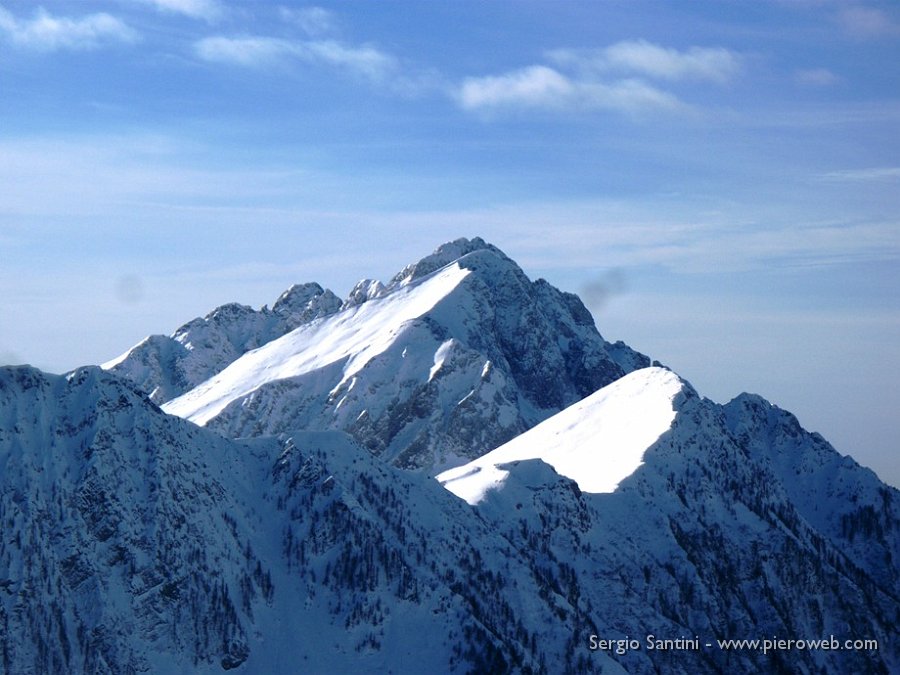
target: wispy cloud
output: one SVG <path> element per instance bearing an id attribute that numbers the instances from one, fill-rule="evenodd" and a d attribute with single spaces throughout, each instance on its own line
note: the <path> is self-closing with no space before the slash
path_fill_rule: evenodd
<path id="1" fill-rule="evenodd" d="M 684 51 L 665 47 L 642 40 L 619 42 L 603 49 L 589 50 L 560 49 L 549 52 L 548 57 L 557 64 L 575 67 L 583 71 L 610 72 L 622 72 L 652 78 L 672 81 L 683 80 L 706 80 L 720 83 L 729 81 L 739 69 L 740 59 L 735 52 L 722 48 L 691 47 Z"/>
<path id="2" fill-rule="evenodd" d="M 797 83 L 806 86 L 827 87 L 835 84 L 839 82 L 840 78 L 831 71 L 825 68 L 817 68 L 813 69 L 803 69 L 795 71 L 794 78 Z"/>
<path id="3" fill-rule="evenodd" d="M 232 37 L 216 36 L 202 39 L 195 44 L 195 51 L 203 60 L 249 67 L 262 67 L 276 63 L 294 60 L 343 68 L 376 80 L 385 76 L 396 65 L 393 57 L 371 46 L 349 46 L 333 40 L 290 40 L 268 37 Z"/>
<path id="4" fill-rule="evenodd" d="M 821 176 L 822 180 L 842 182 L 879 182 L 900 180 L 900 167 L 873 167 L 871 168 L 840 170 L 826 173 Z"/>
<path id="5" fill-rule="evenodd" d="M 78 18 L 60 17 L 52 15 L 40 7 L 31 19 L 23 20 L 17 18 L 0 5 L 0 33 L 4 33 L 13 44 L 23 48 L 47 51 L 66 49 L 78 50 L 83 49 L 93 49 L 110 42 L 128 43 L 135 42 L 139 35 L 122 21 L 106 13 L 95 13 Z"/>
<path id="6" fill-rule="evenodd" d="M 265 37 L 248 37 L 232 38 L 220 36 L 203 38 L 195 43 L 195 52 L 204 60 L 250 67 L 264 66 L 280 60 L 292 55 L 294 50 L 291 42 L 282 39 Z"/>
<path id="7" fill-rule="evenodd" d="M 318 6 L 311 6 L 298 9 L 283 7 L 279 8 L 282 20 L 296 25 L 311 37 L 319 37 L 335 32 L 337 25 L 337 21 L 334 13 Z"/>
<path id="8" fill-rule="evenodd" d="M 460 106 L 468 110 L 522 107 L 563 110 L 580 109 L 604 109 L 632 113 L 644 111 L 687 109 L 687 105 L 674 93 L 650 81 L 661 80 L 671 83 L 683 80 L 701 80 L 724 83 L 739 70 L 739 56 L 727 49 L 692 47 L 683 52 L 641 40 L 620 42 L 603 49 L 589 50 L 560 49 L 548 52 L 547 59 L 552 65 L 538 64 L 497 75 L 465 78 L 453 93 Z"/>
<path id="9" fill-rule="evenodd" d="M 224 9 L 218 0 L 130 0 L 134 2 L 153 6 L 158 10 L 163 12 L 181 14 L 192 18 L 213 21 L 221 17 L 224 13 Z"/>
<path id="10" fill-rule="evenodd" d="M 861 6 L 848 6 L 839 11 L 836 17 L 839 24 L 850 34 L 855 37 L 864 39 L 900 35 L 900 23 L 883 10 L 877 8 Z"/>

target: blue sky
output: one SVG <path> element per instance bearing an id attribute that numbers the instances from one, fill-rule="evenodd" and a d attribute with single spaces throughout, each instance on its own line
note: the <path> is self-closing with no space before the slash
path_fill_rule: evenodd
<path id="1" fill-rule="evenodd" d="M 746 389 L 762 394 L 896 485 L 900 483 L 900 110 L 900 6 L 893 2 L 798 0 L 759 2 L 380 1 L 319 3 L 208 0 L 0 1 L 0 362 L 28 362 L 54 372 L 109 359 L 150 333 L 164 333 L 226 301 L 270 305 L 290 283 L 316 280 L 343 296 L 360 276 L 384 279 L 450 238 L 480 235 L 502 248 L 529 273 L 584 296 L 605 338 L 622 339 L 673 367 L 706 395 L 722 402 Z"/>

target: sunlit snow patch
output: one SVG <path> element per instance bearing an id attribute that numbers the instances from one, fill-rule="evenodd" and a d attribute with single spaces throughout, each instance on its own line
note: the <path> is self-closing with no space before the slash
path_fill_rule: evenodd
<path id="1" fill-rule="evenodd" d="M 583 492 L 606 493 L 614 491 L 621 481 L 630 475 L 642 464 L 645 451 L 670 427 L 675 417 L 673 401 L 684 385 L 677 375 L 666 369 L 654 367 L 632 372 L 485 455 L 465 465 L 440 473 L 437 478 L 445 488 L 473 505 L 482 500 L 487 492 L 502 485 L 509 472 L 498 467 L 519 460 L 540 459 L 554 468 L 556 472 L 575 481 Z"/>
<path id="2" fill-rule="evenodd" d="M 101 364 L 100 367 L 104 370 L 110 370 L 124 361 L 134 352 L 149 341 L 151 336 L 147 336 L 136 345 L 118 356 L 108 361 Z"/>
<path id="3" fill-rule="evenodd" d="M 451 338 L 443 343 L 434 354 L 434 364 L 431 368 L 429 373 L 428 382 L 430 382 L 440 370 L 443 366 L 445 361 L 453 348 L 455 340 Z"/>

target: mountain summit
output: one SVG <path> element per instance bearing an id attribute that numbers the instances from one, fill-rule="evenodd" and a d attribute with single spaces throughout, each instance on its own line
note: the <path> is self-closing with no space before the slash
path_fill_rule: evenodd
<path id="1" fill-rule="evenodd" d="M 481 673 L 894 673 L 900 671 L 900 494 L 765 399 L 746 393 L 723 405 L 704 398 L 680 377 L 623 344 L 604 341 L 579 298 L 527 277 L 511 259 L 479 238 L 448 243 L 387 281 L 360 281 L 344 301 L 315 283 L 293 286 L 269 309 L 227 304 L 165 336 L 152 336 L 112 362 L 58 376 L 27 367 L 0 368 L 0 673 L 239 672 L 252 673 L 412 672 Z"/>
<path id="2" fill-rule="evenodd" d="M 597 331 L 591 316 L 577 296 L 561 292 L 542 280 L 532 282 L 516 264 L 495 247 L 477 238 L 455 240 L 398 273 L 386 285 L 368 280 L 360 282 L 340 308 L 322 299 L 334 297 L 319 287 L 292 322 L 274 321 L 271 311 L 221 308 L 180 328 L 172 338 L 150 338 L 105 367 L 130 377 L 160 402 L 159 391 L 175 391 L 172 380 L 195 383 L 194 388 L 163 404 L 165 410 L 232 437 L 266 435 L 302 428 L 345 430 L 371 451 L 402 468 L 440 469 L 474 459 L 632 370 L 649 365 L 649 359 L 621 343 L 609 344 Z M 167 376 L 159 348 L 147 354 L 147 344 L 176 345 L 183 355 L 172 368 L 180 375 L 195 361 L 206 366 L 207 380 Z"/>

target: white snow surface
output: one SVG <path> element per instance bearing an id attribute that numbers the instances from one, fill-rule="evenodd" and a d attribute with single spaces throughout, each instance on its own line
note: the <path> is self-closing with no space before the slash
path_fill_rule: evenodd
<path id="1" fill-rule="evenodd" d="M 432 275 L 403 287 L 384 297 L 374 298 L 358 306 L 299 327 L 286 335 L 244 355 L 221 372 L 194 389 L 162 406 L 164 411 L 203 425 L 221 412 L 231 402 L 249 394 L 268 382 L 299 376 L 343 361 L 343 376 L 338 386 L 351 378 L 372 359 L 388 349 L 405 323 L 420 317 L 429 311 L 471 272 L 453 264 Z"/>
<path id="2" fill-rule="evenodd" d="M 670 428 L 676 414 L 673 401 L 685 386 L 678 376 L 665 368 L 651 367 L 634 371 L 555 415 L 496 449 L 465 465 L 440 473 L 436 478 L 444 487 L 472 505 L 479 503 L 490 490 L 501 487 L 510 473 L 503 466 L 520 460 L 539 459 L 553 467 L 557 473 L 575 481 L 584 493 L 610 493 L 642 464 L 645 451 Z"/>

